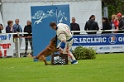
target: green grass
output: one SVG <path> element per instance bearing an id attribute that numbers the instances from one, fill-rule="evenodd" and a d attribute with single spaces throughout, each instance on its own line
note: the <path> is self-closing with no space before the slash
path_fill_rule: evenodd
<path id="1" fill-rule="evenodd" d="M 29 58 L 10 58 L 0 59 L 0 82 L 124 82 L 124 53 L 120 54 L 113 54 L 101 55 L 97 55 L 96 59 L 92 60 L 81 60 L 78 65 L 72 65 L 50 66 L 52 65 L 46 66 L 42 63 L 44 62 L 33 62 L 33 60 Z"/>

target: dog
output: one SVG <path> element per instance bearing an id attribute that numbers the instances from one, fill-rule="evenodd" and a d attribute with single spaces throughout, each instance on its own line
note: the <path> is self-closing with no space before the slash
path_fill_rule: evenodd
<path id="1" fill-rule="evenodd" d="M 44 61 L 45 65 L 49 65 L 46 60 L 46 57 L 52 55 L 53 53 L 58 51 L 57 47 L 56 49 L 57 40 L 57 36 L 55 36 L 50 42 L 48 46 L 35 57 L 37 59 L 39 60 L 37 61 Z"/>

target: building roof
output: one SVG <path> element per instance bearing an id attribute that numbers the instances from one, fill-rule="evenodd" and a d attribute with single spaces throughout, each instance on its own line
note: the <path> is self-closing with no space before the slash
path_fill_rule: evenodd
<path id="1" fill-rule="evenodd" d="M 0 2 L 5 3 L 22 3 L 35 2 L 72 2 L 85 1 L 102 1 L 100 0 L 0 0 Z"/>

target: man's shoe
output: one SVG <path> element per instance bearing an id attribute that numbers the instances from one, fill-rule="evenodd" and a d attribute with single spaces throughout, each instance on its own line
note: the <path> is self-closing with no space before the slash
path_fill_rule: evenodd
<path id="1" fill-rule="evenodd" d="M 75 60 L 70 63 L 72 64 L 78 64 L 78 62 L 79 61 Z"/>

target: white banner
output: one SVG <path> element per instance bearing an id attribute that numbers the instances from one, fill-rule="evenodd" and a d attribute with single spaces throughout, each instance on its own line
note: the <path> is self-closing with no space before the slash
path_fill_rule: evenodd
<path id="1" fill-rule="evenodd" d="M 106 46 L 100 45 L 102 46 L 83 46 L 81 47 L 91 48 L 95 50 L 97 54 L 98 53 L 103 53 L 110 52 L 108 53 L 113 52 L 124 52 L 124 45 L 106 45 L 108 46 L 104 45 Z M 72 48 L 73 50 L 77 47 L 79 46 L 73 46 Z"/>
<path id="2" fill-rule="evenodd" d="M 0 34 L 0 57 L 2 57 L 13 56 L 13 35 L 11 34 Z"/>
<path id="3" fill-rule="evenodd" d="M 89 47 L 94 49 L 94 51 L 95 49 L 97 53 L 101 53 L 112 52 L 124 52 L 124 34 L 98 34 L 100 35 L 96 34 L 98 35 L 83 35 L 73 36 L 74 40 L 73 49 L 76 47 L 81 46 L 89 48 Z"/>

